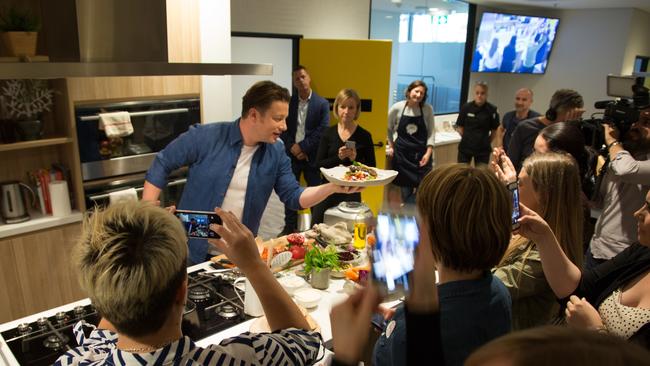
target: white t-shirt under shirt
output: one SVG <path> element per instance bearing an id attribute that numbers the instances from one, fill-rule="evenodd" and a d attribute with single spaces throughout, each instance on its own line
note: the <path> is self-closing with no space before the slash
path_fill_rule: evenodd
<path id="1" fill-rule="evenodd" d="M 260 145 L 250 146 L 242 145 L 242 149 L 234 171 L 233 176 L 227 190 L 221 207 L 223 210 L 232 212 L 241 222 L 242 219 L 243 211 L 249 175 L 252 159 L 259 146 Z M 211 247 L 209 249 L 211 254 L 217 254 L 218 252 Z"/>

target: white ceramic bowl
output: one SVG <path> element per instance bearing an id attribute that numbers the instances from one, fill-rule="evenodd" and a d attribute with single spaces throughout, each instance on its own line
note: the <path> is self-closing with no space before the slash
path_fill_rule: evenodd
<path id="1" fill-rule="evenodd" d="M 302 306 L 306 308 L 312 308 L 317 306 L 322 298 L 321 291 L 311 288 L 302 288 L 295 291 L 293 295 L 297 303 Z"/>
<path id="2" fill-rule="evenodd" d="M 286 290 L 288 294 L 292 295 L 297 290 L 305 286 L 307 282 L 303 278 L 293 275 L 289 275 L 279 278 L 278 281 L 285 290 Z"/>

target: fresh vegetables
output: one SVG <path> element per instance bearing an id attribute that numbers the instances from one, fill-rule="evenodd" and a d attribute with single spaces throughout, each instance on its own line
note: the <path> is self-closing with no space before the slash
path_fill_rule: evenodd
<path id="1" fill-rule="evenodd" d="M 377 178 L 377 174 L 376 170 L 361 163 L 355 161 L 349 168 L 346 172 L 343 178 L 347 181 L 362 181 L 373 180 Z"/>
<path id="2" fill-rule="evenodd" d="M 289 250 L 292 254 L 292 259 L 296 260 L 297 259 L 302 259 L 305 257 L 306 251 L 305 247 L 302 245 L 292 245 L 289 249 Z"/>
<path id="3" fill-rule="evenodd" d="M 333 246 L 329 246 L 323 249 L 315 245 L 311 250 L 307 251 L 305 255 L 305 272 L 309 273 L 313 271 L 319 272 L 323 269 L 330 269 L 339 270 L 340 266 L 336 248 Z"/>
<path id="4" fill-rule="evenodd" d="M 303 235 L 298 233 L 294 233 L 287 235 L 287 237 L 286 238 L 290 245 L 301 245 L 304 243 L 305 239 Z"/>

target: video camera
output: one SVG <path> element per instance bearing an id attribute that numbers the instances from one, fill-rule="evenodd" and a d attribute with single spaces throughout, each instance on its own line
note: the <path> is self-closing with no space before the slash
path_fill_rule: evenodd
<path id="1" fill-rule="evenodd" d="M 638 121 L 642 109 L 647 108 L 650 104 L 648 88 L 644 86 L 645 78 L 641 77 L 623 76 L 618 76 L 608 75 L 607 80 L 607 93 L 609 96 L 620 97 L 620 99 L 595 102 L 594 107 L 597 109 L 604 109 L 603 118 L 591 118 L 582 121 L 581 128 L 587 145 L 598 151 L 606 153 L 603 148 L 605 144 L 603 124 L 612 124 L 617 128 L 622 139 L 625 139 L 626 134 L 634 123 Z"/>

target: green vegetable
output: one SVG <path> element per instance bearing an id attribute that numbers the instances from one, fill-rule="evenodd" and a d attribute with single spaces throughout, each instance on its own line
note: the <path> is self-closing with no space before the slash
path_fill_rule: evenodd
<path id="1" fill-rule="evenodd" d="M 317 246 L 315 246 L 305 254 L 305 272 L 309 273 L 313 271 L 319 272 L 323 269 L 327 269 L 340 270 L 340 266 L 336 248 L 330 245 L 323 249 L 321 249 Z"/>

